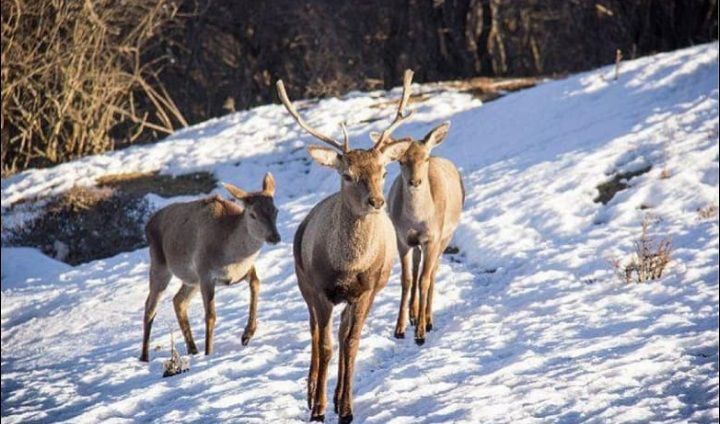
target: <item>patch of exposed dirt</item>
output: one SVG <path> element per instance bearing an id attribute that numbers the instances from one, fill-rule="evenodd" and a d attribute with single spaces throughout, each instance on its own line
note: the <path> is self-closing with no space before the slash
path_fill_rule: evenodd
<path id="1" fill-rule="evenodd" d="M 653 168 L 649 165 L 639 170 L 620 173 L 616 173 L 611 179 L 597 186 L 598 195 L 594 200 L 594 202 L 599 203 L 606 204 L 614 197 L 616 193 L 625 189 L 629 186 L 628 183 L 632 178 L 642 175 L 648 172 Z"/>
<path id="2" fill-rule="evenodd" d="M 34 199 L 41 211 L 35 218 L 19 227 L 5 229 L 3 240 L 6 245 L 35 247 L 52 257 L 72 265 L 109 257 L 146 246 L 144 227 L 147 220 L 153 211 L 150 203 L 144 196 L 150 192 L 166 197 L 207 193 L 216 187 L 216 179 L 211 173 L 200 172 L 172 177 L 151 173 L 130 173 L 109 175 L 98 178 L 96 187 L 74 187 L 65 193 L 47 198 Z"/>

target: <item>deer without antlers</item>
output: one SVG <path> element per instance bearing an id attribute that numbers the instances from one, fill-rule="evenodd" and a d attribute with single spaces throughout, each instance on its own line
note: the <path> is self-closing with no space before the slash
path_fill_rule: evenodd
<path id="1" fill-rule="evenodd" d="M 444 141 L 448 133 L 450 123 L 443 123 L 430 131 L 422 140 L 413 142 L 400 159 L 401 173 L 393 183 L 389 196 L 389 211 L 397 233 L 397 242 L 402 268 L 402 292 L 399 312 L 394 337 L 404 338 L 408 312 L 408 299 L 410 303 L 410 319 L 415 325 L 415 341 L 419 346 L 425 342 L 426 331 L 432 329 L 432 306 L 435 277 L 441 255 L 449 243 L 458 224 L 465 196 L 461 175 L 452 162 L 446 159 L 429 155 L 432 149 Z"/>
<path id="2" fill-rule="evenodd" d="M 295 235 L 293 248 L 298 285 L 309 309 L 312 352 L 307 388 L 307 399 L 312 421 L 323 421 L 326 407 L 327 371 L 332 352 L 332 311 L 335 304 L 345 303 L 338 335 L 339 343 L 339 356 L 338 380 L 334 397 L 335 412 L 339 414 L 341 423 L 352 422 L 352 386 L 354 367 L 361 331 L 376 294 L 386 285 L 395 256 L 395 231 L 384 207 L 383 189 L 386 165 L 400 157 L 410 143 L 405 141 L 390 141 L 390 135 L 410 114 L 402 114 L 409 97 L 412 72 L 406 71 L 403 88 L 403 95 L 394 121 L 370 149 L 350 149 L 346 130 L 343 144 L 308 126 L 299 115 L 287 97 L 282 81 L 277 81 L 277 91 L 284 106 L 301 127 L 331 147 L 309 146 L 308 153 L 320 165 L 334 169 L 341 175 L 341 190 L 316 204 L 300 225 Z"/>
<path id="3" fill-rule="evenodd" d="M 150 290 L 146 301 L 143 325 L 143 341 L 140 361 L 148 361 L 148 347 L 151 329 L 156 312 L 159 297 L 166 288 L 173 274 L 184 282 L 173 300 L 176 316 L 190 354 L 197 354 L 197 350 L 188 321 L 187 308 L 192 297 L 199 290 L 202 295 L 206 320 L 205 355 L 213 352 L 213 337 L 216 318 L 215 305 L 215 284 L 230 285 L 244 279 L 249 281 L 251 295 L 249 317 L 241 340 L 243 345 L 247 345 L 256 330 L 257 301 L 260 283 L 254 263 L 264 242 L 275 244 L 281 240 L 276 227 L 277 210 L 273 201 L 275 181 L 269 172 L 264 178 L 262 191 L 249 193 L 227 183 L 225 187 L 238 203 L 215 196 L 193 202 L 172 204 L 156 212 L 149 221 L 146 227 L 150 256 Z"/>

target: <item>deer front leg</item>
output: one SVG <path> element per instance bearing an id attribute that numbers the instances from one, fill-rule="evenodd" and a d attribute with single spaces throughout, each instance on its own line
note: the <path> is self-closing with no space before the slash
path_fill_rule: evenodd
<path id="1" fill-rule="evenodd" d="M 205 312 L 206 333 L 205 336 L 205 355 L 209 355 L 213 353 L 214 331 L 216 320 L 215 297 L 215 286 L 213 280 L 208 280 L 201 283 L 201 290 Z"/>
<path id="2" fill-rule="evenodd" d="M 346 306 L 342 318 L 344 323 L 348 329 L 342 348 L 339 354 L 344 357 L 342 361 L 344 366 L 342 385 L 339 391 L 340 393 L 338 410 L 339 418 L 338 422 L 342 424 L 347 424 L 351 423 L 353 419 L 352 408 L 352 392 L 355 360 L 358 351 L 360 338 L 362 329 L 374 297 L 374 293 L 369 293 L 359 298 L 354 304 Z"/>
<path id="3" fill-rule="evenodd" d="M 246 347 L 256 330 L 257 321 L 256 317 L 257 313 L 257 305 L 260 286 L 260 281 L 257 275 L 255 267 L 253 267 L 249 273 L 250 298 L 249 313 L 248 320 L 242 336 L 242 345 Z"/>
<path id="4" fill-rule="evenodd" d="M 401 284 L 402 284 L 400 305 L 394 334 L 395 338 L 402 339 L 405 335 L 405 331 L 407 323 L 408 309 L 408 302 L 411 291 L 413 287 L 412 259 L 413 253 L 413 248 L 407 249 L 403 252 L 401 249 Z"/>
<path id="5" fill-rule="evenodd" d="M 198 291 L 199 287 L 197 284 L 189 285 L 184 283 L 173 299 L 173 303 L 177 320 L 186 343 L 188 354 L 197 354 L 198 350 L 194 341 L 191 330 L 187 313 L 187 307 L 193 295 Z"/>
<path id="6" fill-rule="evenodd" d="M 419 315 L 419 277 L 420 265 L 423 253 L 419 247 L 415 247 L 411 249 L 412 251 L 412 284 L 410 294 L 409 317 L 410 324 L 416 326 L 417 324 L 417 319 Z"/>
<path id="7" fill-rule="evenodd" d="M 149 276 L 150 282 L 149 293 L 145 303 L 143 319 L 143 336 L 141 354 L 139 360 L 147 363 L 149 359 L 149 341 L 153 322 L 156 315 L 158 302 L 159 298 L 168 285 L 171 275 L 167 268 L 151 264 Z"/>
<path id="8" fill-rule="evenodd" d="M 424 344 L 427 327 L 427 316 L 429 296 L 429 292 L 433 276 L 435 265 L 438 260 L 440 243 L 435 242 L 430 242 L 426 244 L 424 251 L 424 259 L 420 276 L 419 311 L 418 321 L 415 330 L 415 340 L 416 344 L 420 345 Z"/>
<path id="9" fill-rule="evenodd" d="M 327 375 L 329 364 L 332 354 L 332 334 L 331 330 L 332 324 L 332 305 L 328 302 L 320 300 L 315 306 L 319 337 L 318 342 L 319 353 L 318 360 L 317 381 L 313 398 L 313 405 L 311 413 L 311 421 L 324 421 L 327 402 L 326 389 L 327 391 Z"/>

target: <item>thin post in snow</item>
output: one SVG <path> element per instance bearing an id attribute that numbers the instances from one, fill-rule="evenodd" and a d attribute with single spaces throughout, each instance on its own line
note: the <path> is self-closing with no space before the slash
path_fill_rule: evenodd
<path id="1" fill-rule="evenodd" d="M 616 49 L 615 66 L 615 71 L 614 80 L 617 81 L 619 77 L 620 69 L 620 64 L 623 58 L 622 52 L 620 49 Z"/>

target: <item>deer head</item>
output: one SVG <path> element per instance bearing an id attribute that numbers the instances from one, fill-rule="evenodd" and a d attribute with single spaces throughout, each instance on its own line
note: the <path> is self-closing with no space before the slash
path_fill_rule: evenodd
<path id="1" fill-rule="evenodd" d="M 275 184 L 275 180 L 271 173 L 266 173 L 263 180 L 262 190 L 258 192 L 247 192 L 229 183 L 222 183 L 225 188 L 244 208 L 244 213 L 247 219 L 247 227 L 250 235 L 256 239 L 265 241 L 272 244 L 276 244 L 281 240 L 276 225 L 276 220 L 278 211 L 274 204 Z"/>
<path id="2" fill-rule="evenodd" d="M 335 169 L 341 177 L 341 193 L 344 205 L 357 215 L 382 212 L 385 202 L 383 190 L 386 173 L 385 168 L 387 164 L 400 158 L 411 143 L 409 140 L 392 141 L 391 136 L 392 132 L 411 116 L 413 112 L 403 113 L 410 96 L 410 89 L 413 73 L 409 69 L 404 74 L 403 94 L 393 121 L 380 135 L 371 135 L 375 143 L 370 149 L 350 149 L 348 134 L 343 123 L 341 127 L 344 137 L 343 143 L 321 133 L 308 125 L 300 116 L 288 98 L 282 80 L 277 81 L 277 90 L 281 101 L 290 114 L 300 126 L 310 134 L 327 144 L 331 147 L 309 146 L 308 152 L 314 161 L 319 165 Z"/>
<path id="3" fill-rule="evenodd" d="M 450 123 L 446 122 L 434 128 L 421 140 L 413 141 L 400 158 L 399 161 L 401 168 L 402 177 L 407 187 L 411 190 L 417 189 L 428 182 L 428 171 L 430 156 L 432 149 L 443 142 L 448 134 Z"/>

